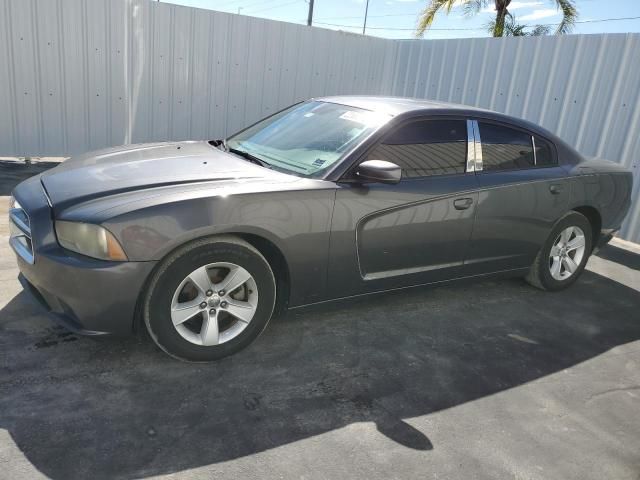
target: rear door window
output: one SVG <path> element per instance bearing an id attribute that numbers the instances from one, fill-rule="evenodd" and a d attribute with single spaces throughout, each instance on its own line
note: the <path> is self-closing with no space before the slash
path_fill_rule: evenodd
<path id="1" fill-rule="evenodd" d="M 537 167 L 552 166 L 557 164 L 557 160 L 555 154 L 555 150 L 551 144 L 546 140 L 541 137 L 534 135 L 535 153 L 535 163 Z"/>
<path id="2" fill-rule="evenodd" d="M 533 149 L 533 144 L 531 135 L 525 132 L 497 124 L 482 122 L 478 122 L 482 147 L 483 171 L 510 170 L 528 168 L 532 168 L 535 166 Z"/>

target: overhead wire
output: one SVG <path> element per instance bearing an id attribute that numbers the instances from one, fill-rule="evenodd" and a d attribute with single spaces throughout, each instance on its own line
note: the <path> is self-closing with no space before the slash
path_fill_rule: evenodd
<path id="1" fill-rule="evenodd" d="M 632 20 L 636 20 L 640 19 L 640 15 L 635 17 L 625 17 L 601 19 L 596 19 L 572 22 L 575 24 L 596 23 L 613 21 Z M 407 31 L 415 31 L 415 28 L 384 27 L 380 26 L 367 26 L 367 29 L 378 30 Z M 429 31 L 467 31 L 472 30 L 483 31 L 487 28 L 429 28 Z M 349 28 L 356 28 L 361 29 L 363 25 L 350 25 L 327 23 L 314 21 L 314 24 L 321 25 Z M 553 26 L 557 26 L 560 22 L 555 23 L 541 24 L 526 24 L 525 27 L 535 27 L 540 25 L 552 27 Z"/>

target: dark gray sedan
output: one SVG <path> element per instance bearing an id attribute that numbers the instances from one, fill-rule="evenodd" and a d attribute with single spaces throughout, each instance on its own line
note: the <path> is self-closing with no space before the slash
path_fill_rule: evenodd
<path id="1" fill-rule="evenodd" d="M 533 124 L 493 112 L 455 105 L 399 98 L 333 97 L 312 100 L 289 107 L 225 140 L 205 142 L 155 143 L 114 148 L 78 156 L 17 186 L 12 196 L 10 242 L 17 255 L 22 281 L 60 322 L 84 334 L 127 334 L 145 327 L 161 349 L 178 358 L 204 362 L 235 353 L 256 338 L 275 312 L 315 303 L 393 289 L 492 274 L 523 276 L 533 285 L 544 290 L 561 290 L 576 281 L 592 251 L 619 228 L 630 206 L 632 174 L 613 162 L 585 158 L 554 135 Z"/>

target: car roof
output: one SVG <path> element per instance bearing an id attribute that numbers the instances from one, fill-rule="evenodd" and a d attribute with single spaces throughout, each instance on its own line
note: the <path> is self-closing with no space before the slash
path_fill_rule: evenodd
<path id="1" fill-rule="evenodd" d="M 404 97 L 384 96 L 366 96 L 355 95 L 351 96 L 332 96 L 313 98 L 317 101 L 340 104 L 372 111 L 385 113 L 395 117 L 424 114 L 447 115 L 458 115 L 500 121 L 536 133 L 556 143 L 562 143 L 569 148 L 560 138 L 542 127 L 529 121 L 490 110 L 460 104 Z"/>
<path id="2" fill-rule="evenodd" d="M 383 112 L 395 116 L 406 112 L 425 111 L 443 111 L 448 110 L 453 113 L 472 112 L 482 112 L 494 114 L 496 113 L 474 107 L 459 104 L 403 97 L 381 96 L 366 96 L 354 95 L 352 96 L 332 96 L 316 98 L 314 100 L 331 103 L 335 103 L 377 112 Z"/>

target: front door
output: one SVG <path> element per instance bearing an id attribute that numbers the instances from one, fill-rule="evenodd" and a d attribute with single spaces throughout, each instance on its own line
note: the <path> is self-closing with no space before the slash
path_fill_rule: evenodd
<path id="1" fill-rule="evenodd" d="M 403 124 L 390 131 L 364 158 L 390 161 L 402 167 L 402 180 L 397 184 L 364 184 L 342 182 L 337 190 L 332 225 L 329 272 L 329 295 L 334 298 L 397 287 L 453 278 L 463 275 L 463 262 L 471 234 L 478 196 L 476 178 L 473 172 L 467 172 L 468 148 L 473 155 L 473 134 L 467 135 L 467 122 L 463 119 L 422 119 Z"/>

